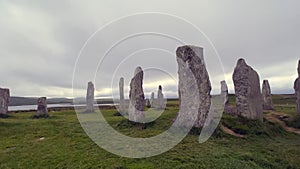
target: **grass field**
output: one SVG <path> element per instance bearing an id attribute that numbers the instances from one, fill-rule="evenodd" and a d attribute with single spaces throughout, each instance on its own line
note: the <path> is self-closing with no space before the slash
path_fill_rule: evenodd
<path id="1" fill-rule="evenodd" d="M 31 118 L 34 113 L 10 113 L 10 118 L 4 119 L 0 119 L 0 168 L 117 168 L 209 168 L 241 168 L 245 169 L 250 168 L 300 168 L 300 135 L 287 132 L 277 124 L 266 121 L 262 122 L 229 115 L 224 115 L 221 122 L 229 128 L 246 136 L 245 138 L 240 138 L 229 135 L 221 131 L 220 126 L 208 141 L 202 144 L 197 143 L 199 136 L 195 134 L 189 134 L 182 142 L 166 153 L 153 157 L 142 159 L 133 159 L 121 157 L 110 153 L 97 146 L 84 132 L 80 124 L 74 111 L 61 111 L 57 112 L 50 112 L 50 117 L 46 119 L 33 119 Z M 146 137 L 153 136 L 162 132 L 169 127 L 178 110 L 177 102 L 173 100 L 169 102 L 167 111 L 153 123 L 142 130 L 139 126 L 134 125 L 130 123 L 121 116 L 115 116 L 116 110 L 102 110 L 103 114 L 112 127 L 124 134 L 135 137 Z M 287 96 L 275 95 L 274 100 L 276 111 L 289 114 L 295 118 L 295 105 L 293 99 Z M 234 100 L 233 95 L 230 98 L 232 105 Z"/>

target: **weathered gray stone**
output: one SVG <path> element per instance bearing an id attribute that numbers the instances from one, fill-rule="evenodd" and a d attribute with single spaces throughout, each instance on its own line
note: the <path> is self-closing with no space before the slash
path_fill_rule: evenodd
<path id="1" fill-rule="evenodd" d="M 0 115 L 7 115 L 8 109 L 8 105 L 10 96 L 10 92 L 9 89 L 6 89 L 0 88 Z"/>
<path id="2" fill-rule="evenodd" d="M 190 117 L 193 122 L 192 117 L 197 117 L 196 122 L 192 125 L 195 127 L 203 127 L 209 112 L 211 104 L 211 97 L 210 93 L 211 89 L 211 84 L 209 78 L 208 72 L 207 72 L 204 60 L 203 52 L 203 48 L 195 46 L 181 46 L 183 47 L 178 47 L 176 52 L 177 58 L 178 67 L 179 83 L 178 87 L 180 104 L 180 109 L 178 114 L 185 113 L 183 114 L 188 115 L 184 117 L 186 121 Z"/>
<path id="3" fill-rule="evenodd" d="M 223 81 L 220 82 L 221 86 L 221 93 L 222 103 L 224 108 L 224 112 L 227 112 L 228 108 L 229 110 L 230 103 L 229 105 L 228 92 L 228 87 L 226 83 L 227 82 L 223 80 Z"/>
<path id="4" fill-rule="evenodd" d="M 94 89 L 95 91 L 94 84 L 92 82 L 88 82 L 87 92 L 86 99 L 86 108 L 88 112 L 93 112 L 94 110 Z"/>
<path id="5" fill-rule="evenodd" d="M 160 109 L 165 109 L 165 103 L 164 96 L 162 92 L 162 87 L 160 84 L 158 88 L 157 101 L 157 108 Z"/>
<path id="6" fill-rule="evenodd" d="M 248 65 L 246 63 L 244 59 L 239 59 L 233 73 L 233 80 L 235 89 L 236 101 L 236 106 L 237 114 L 245 117 L 251 119 L 258 119 L 262 121 L 263 119 L 263 105 L 262 107 L 263 102 L 261 93 L 260 88 L 260 82 L 258 73 L 252 68 Z"/>
<path id="7" fill-rule="evenodd" d="M 296 101 L 297 114 L 300 115 L 300 59 L 298 62 L 298 69 L 297 67 L 298 74 L 298 78 L 295 80 L 294 85 L 295 94 L 297 98 Z"/>
<path id="8" fill-rule="evenodd" d="M 147 99 L 145 101 L 145 106 L 149 108 L 151 107 L 150 101 L 151 100 Z"/>
<path id="9" fill-rule="evenodd" d="M 155 95 L 153 91 L 151 94 L 150 102 L 151 108 L 154 108 L 155 106 L 155 100 L 154 95 Z"/>
<path id="10" fill-rule="evenodd" d="M 297 69 L 298 77 L 300 77 L 300 58 L 298 61 L 298 65 Z"/>
<path id="11" fill-rule="evenodd" d="M 37 116 L 48 116 L 47 102 L 47 98 L 45 97 L 40 97 L 39 99 L 38 97 L 37 104 Z"/>
<path id="12" fill-rule="evenodd" d="M 143 71 L 141 67 L 137 67 L 135 71 L 134 76 L 131 81 L 130 84 L 130 89 L 129 96 L 130 100 L 129 111 L 129 120 L 131 121 L 143 123 L 144 121 L 145 116 L 144 113 L 145 99 L 143 89 Z"/>
<path id="13" fill-rule="evenodd" d="M 263 105 L 263 109 L 266 110 L 272 110 L 274 109 L 273 106 L 271 91 L 270 86 L 268 80 L 264 80 L 263 82 L 262 89 Z"/>
<path id="14" fill-rule="evenodd" d="M 119 83 L 119 91 L 120 95 L 119 108 L 119 113 L 124 114 L 125 112 L 125 107 L 124 92 L 124 79 L 125 78 L 121 77 Z"/>

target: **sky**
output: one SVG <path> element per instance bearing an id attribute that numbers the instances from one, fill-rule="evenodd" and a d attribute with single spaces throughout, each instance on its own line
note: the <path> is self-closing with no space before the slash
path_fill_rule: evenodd
<path id="1" fill-rule="evenodd" d="M 225 79 L 228 85 L 230 94 L 235 92 L 232 80 L 232 73 L 238 59 L 242 58 L 259 73 L 261 82 L 265 79 L 269 79 L 272 93 L 293 93 L 293 83 L 297 76 L 297 65 L 300 54 L 300 9 L 300 0 L 267 0 L 263 1 L 257 0 L 246 1 L 234 0 L 181 1 L 177 0 L 155 0 L 147 1 L 133 0 L 119 1 L 113 0 L 87 1 L 72 0 L 66 1 L 57 0 L 41 1 L 22 1 L 0 0 L 0 87 L 9 88 L 12 96 L 81 97 L 85 97 L 87 82 L 92 81 L 96 84 L 96 97 L 118 97 L 118 81 L 120 77 L 125 77 L 125 92 L 128 93 L 130 80 L 137 66 L 141 66 L 144 70 L 144 89 L 146 97 L 150 96 L 151 92 L 156 92 L 158 85 L 162 85 L 166 97 L 176 97 L 178 80 L 176 56 L 175 51 L 178 46 L 188 44 L 204 47 L 204 55 L 213 89 L 213 95 L 221 91 L 219 81 Z"/>

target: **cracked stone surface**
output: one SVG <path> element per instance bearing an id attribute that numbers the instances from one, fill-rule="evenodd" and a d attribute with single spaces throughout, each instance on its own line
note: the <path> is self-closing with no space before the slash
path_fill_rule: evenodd
<path id="1" fill-rule="evenodd" d="M 38 97 L 37 104 L 37 116 L 39 116 L 48 115 L 47 102 L 47 98 L 45 97 L 40 97 L 39 99 Z"/>
<path id="2" fill-rule="evenodd" d="M 223 81 L 220 82 L 221 86 L 221 93 L 222 103 L 225 111 L 226 110 L 229 108 L 230 104 L 229 105 L 228 91 L 228 87 L 226 83 L 227 82 L 223 80 Z"/>
<path id="3" fill-rule="evenodd" d="M 145 116 L 144 113 L 145 99 L 143 89 L 143 75 L 144 75 L 143 71 L 141 67 L 137 67 L 135 71 L 134 76 L 131 81 L 130 84 L 130 88 L 129 97 L 130 101 L 129 110 L 129 120 L 131 121 L 143 123 L 144 121 Z"/>
<path id="4" fill-rule="evenodd" d="M 209 112 L 211 104 L 211 94 L 210 96 L 211 89 L 211 85 L 205 63 L 203 53 L 203 48 L 195 46 L 187 45 L 185 46 L 178 47 L 176 52 L 177 58 L 178 68 L 179 82 L 178 89 L 180 104 L 180 109 L 178 114 L 184 113 L 186 115 L 182 116 L 185 118 L 184 123 L 189 123 L 189 121 L 193 122 L 193 117 L 197 117 L 193 125 L 195 127 L 203 127 Z M 187 126 L 191 124 L 181 124 Z"/>
<path id="5" fill-rule="evenodd" d="M 86 97 L 86 101 L 87 111 L 93 112 L 94 110 L 94 89 L 95 91 L 94 84 L 92 82 L 88 82 L 87 93 Z"/>
<path id="6" fill-rule="evenodd" d="M 261 92 L 260 87 L 260 82 L 258 73 L 251 67 L 247 65 L 244 59 L 239 59 L 233 73 L 233 79 L 235 91 L 236 99 L 236 108 L 237 114 L 238 114 L 247 118 L 252 119 L 258 119 L 262 121 L 263 119 L 263 101 Z"/>
<path id="7" fill-rule="evenodd" d="M 294 85 L 295 94 L 297 99 L 296 98 L 296 102 L 297 114 L 300 115 L 300 59 L 298 62 L 298 69 L 297 67 L 298 74 L 298 78 L 295 80 Z"/>
<path id="8" fill-rule="evenodd" d="M 268 80 L 264 80 L 263 82 L 262 89 L 263 105 L 263 109 L 266 110 L 272 110 L 274 109 L 273 106 L 271 91 L 271 90 Z"/>
<path id="9" fill-rule="evenodd" d="M 10 92 L 9 89 L 0 88 L 0 114 L 6 115 L 8 111 L 8 105 L 10 96 Z"/>

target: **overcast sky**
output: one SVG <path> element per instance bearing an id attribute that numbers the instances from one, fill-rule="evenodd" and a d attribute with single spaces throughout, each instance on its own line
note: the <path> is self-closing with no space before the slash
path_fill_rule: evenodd
<path id="1" fill-rule="evenodd" d="M 125 91 L 128 92 L 128 86 L 136 66 L 142 66 L 145 70 L 145 76 L 144 85 L 146 97 L 153 91 L 157 91 L 157 85 L 162 84 L 167 97 L 173 97 L 177 95 L 177 65 L 175 53 L 176 49 L 182 43 L 170 37 L 178 37 L 186 43 L 204 47 L 205 53 L 205 58 L 215 94 L 219 92 L 219 80 L 226 79 L 230 93 L 235 92 L 231 77 L 237 59 L 241 57 L 259 73 L 261 81 L 268 78 L 273 93 L 293 93 L 293 83 L 297 75 L 296 69 L 300 53 L 300 1 L 296 0 L 253 0 L 249 1 L 231 0 L 184 1 L 172 0 L 153 0 L 149 1 L 133 0 L 119 1 L 111 0 L 89 1 L 63 1 L 59 0 L 37 1 L 22 1 L 0 0 L 0 87 L 10 88 L 11 95 L 20 96 L 73 97 L 72 82 L 73 73 L 75 69 L 74 96 L 85 96 L 85 88 L 88 81 L 94 81 L 97 89 L 96 96 L 104 97 L 118 94 L 117 88 L 118 80 L 122 75 L 125 79 Z M 145 34 L 131 38 L 119 44 L 104 56 L 111 46 L 125 37 L 140 32 L 157 32 L 162 34 Z M 146 15 L 124 18 L 126 16 L 146 12 L 165 13 L 161 15 Z M 221 62 L 213 51 L 213 46 L 218 51 Z M 197 32 L 191 24 L 199 28 Z M 122 17 L 124 19 L 112 22 Z M 86 47 L 81 50 L 85 43 Z M 80 50 L 81 54 L 77 60 Z M 222 66 L 225 72 L 224 77 Z"/>

